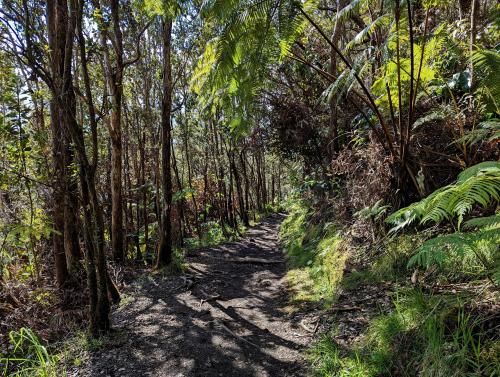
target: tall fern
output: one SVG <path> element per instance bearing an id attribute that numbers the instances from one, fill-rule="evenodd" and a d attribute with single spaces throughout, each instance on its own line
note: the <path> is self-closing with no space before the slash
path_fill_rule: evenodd
<path id="1" fill-rule="evenodd" d="M 458 219 L 458 229 L 460 229 L 461 224 L 465 215 L 478 205 L 485 207 L 489 206 L 494 202 L 498 202 L 500 198 L 500 162 L 488 161 L 473 166 L 465 170 L 459 175 L 456 183 L 439 189 L 420 201 L 409 206 L 399 210 L 387 217 L 386 222 L 393 225 L 391 232 L 395 232 L 415 223 L 424 225 L 430 222 L 439 223 L 446 220 Z"/>
<path id="2" fill-rule="evenodd" d="M 478 90 L 484 93 L 490 100 L 489 106 L 490 110 L 496 111 L 498 113 L 500 109 L 500 87 L 498 83 L 500 82 L 500 71 L 498 68 L 500 65 L 500 53 L 494 50 L 480 50 L 473 53 L 472 57 L 472 61 L 474 65 L 479 86 Z"/>
<path id="3" fill-rule="evenodd" d="M 476 228 L 476 230 L 471 232 L 456 232 L 451 234 L 439 236 L 428 240 L 420 246 L 414 256 L 411 257 L 408 263 L 408 267 L 419 267 L 428 268 L 433 265 L 440 266 L 450 259 L 451 255 L 463 258 L 468 253 L 473 253 L 478 261 L 484 268 L 486 275 L 495 285 L 500 285 L 500 260 L 499 256 L 500 238 L 500 213 L 493 216 L 472 219 L 465 223 L 466 228 Z M 487 249 L 488 253 L 482 252 Z"/>

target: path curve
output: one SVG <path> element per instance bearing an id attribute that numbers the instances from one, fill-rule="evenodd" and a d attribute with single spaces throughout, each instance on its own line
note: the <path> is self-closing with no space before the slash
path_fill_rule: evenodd
<path id="1" fill-rule="evenodd" d="M 92 354 L 85 366 L 79 369 L 76 375 L 122 377 L 142 376 L 189 377 L 193 376 L 256 377 L 306 376 L 305 365 L 301 352 L 312 338 L 307 326 L 301 325 L 302 316 L 290 310 L 285 276 L 286 267 L 278 240 L 278 228 L 283 216 L 274 215 L 248 231 L 240 241 L 194 251 L 186 258 L 190 268 L 185 275 L 150 279 L 134 283 L 131 292 L 127 292 L 134 301 L 112 313 L 113 326 L 119 330 L 113 345 Z"/>

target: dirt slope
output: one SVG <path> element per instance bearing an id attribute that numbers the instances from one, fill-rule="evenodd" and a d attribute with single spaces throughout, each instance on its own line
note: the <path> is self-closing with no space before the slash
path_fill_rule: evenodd
<path id="1" fill-rule="evenodd" d="M 241 241 L 191 252 L 187 259 L 190 266 L 188 273 L 180 276 L 164 277 L 134 283 L 127 293 L 132 297 L 132 302 L 113 313 L 113 326 L 118 330 L 114 344 L 91 355 L 84 366 L 73 372 L 77 376 L 225 376 L 263 376 L 306 376 L 305 365 L 300 352 L 311 341 L 314 324 L 307 323 L 307 318 L 287 310 L 288 302 L 287 286 L 284 277 L 286 270 L 282 253 L 278 243 L 278 227 L 282 217 L 274 216 L 249 230 Z"/>

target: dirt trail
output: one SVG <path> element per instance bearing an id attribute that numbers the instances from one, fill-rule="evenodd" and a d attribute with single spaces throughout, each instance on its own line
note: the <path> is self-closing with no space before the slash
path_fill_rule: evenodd
<path id="1" fill-rule="evenodd" d="M 314 323 L 307 323 L 307 317 L 288 311 L 288 295 L 285 279 L 286 267 L 278 241 L 278 227 L 283 217 L 274 216 L 251 228 L 240 241 L 194 251 L 186 258 L 190 267 L 188 273 L 180 276 L 157 278 L 135 283 L 127 293 L 134 298 L 132 302 L 113 313 L 113 325 L 118 330 L 117 341 L 111 346 L 92 354 L 86 364 L 75 373 L 79 376 L 187 376 L 215 376 L 234 377 L 257 376 L 261 377 L 306 376 L 305 365 L 300 352 L 312 340 Z M 240 258 L 254 258 L 250 262 Z M 259 258 L 271 263 L 260 263 Z"/>

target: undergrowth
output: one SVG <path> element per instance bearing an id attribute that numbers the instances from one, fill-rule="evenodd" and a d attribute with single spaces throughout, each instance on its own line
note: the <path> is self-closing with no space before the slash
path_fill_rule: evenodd
<path id="1" fill-rule="evenodd" d="M 9 348 L 4 354 L 0 355 L 0 367 L 3 376 L 30 377 L 58 377 L 57 364 L 58 358 L 50 353 L 31 329 L 26 328 L 22 328 L 18 331 L 11 331 L 9 334 Z"/>
<path id="2" fill-rule="evenodd" d="M 459 297 L 440 295 L 431 296 L 414 289 L 394 295 L 394 311 L 373 318 L 364 335 L 349 350 L 334 341 L 334 333 L 324 335 L 308 352 L 316 376 L 358 376 L 362 377 L 393 375 L 402 376 L 456 377 L 463 376 L 498 376 L 500 372 L 499 354 L 500 342 L 489 330 L 485 329 L 480 316 L 469 311 Z"/>
<path id="3" fill-rule="evenodd" d="M 289 215 L 280 227 L 280 237 L 284 246 L 288 261 L 289 269 L 287 277 L 292 289 L 292 302 L 312 302 L 323 300 L 328 303 L 333 301 L 338 291 L 339 285 L 342 279 L 347 253 L 345 245 L 341 237 L 332 224 L 316 224 L 311 222 L 311 209 L 301 200 L 294 198 L 289 201 Z"/>
<path id="4" fill-rule="evenodd" d="M 334 307 L 339 294 L 364 300 L 363 287 L 382 285 L 392 299 L 392 307 L 384 308 L 372 303 L 377 309 L 359 312 L 368 323 L 352 341 L 345 343 L 344 331 L 338 326 L 344 313 L 332 318 L 333 327 L 306 351 L 315 376 L 367 377 L 386 376 L 458 377 L 463 376 L 500 376 L 500 337 L 495 324 L 498 318 L 484 307 L 498 299 L 498 292 L 492 291 L 476 252 L 466 250 L 460 254 L 448 254 L 445 262 L 427 269 L 417 269 L 408 262 L 427 240 L 446 230 L 442 227 L 380 237 L 375 244 L 371 239 L 369 248 L 348 246 L 347 232 L 335 226 L 300 199 L 294 196 L 289 202 L 289 215 L 280 228 L 280 234 L 289 265 L 288 279 L 292 289 L 292 300 L 297 303 L 322 301 Z M 487 262 L 498 255 L 498 248 L 481 245 Z M 445 290 L 432 290 L 433 285 L 451 286 Z M 466 286 L 464 290 L 454 290 L 453 285 Z M 368 305 L 367 301 L 361 301 L 362 306 Z"/>

